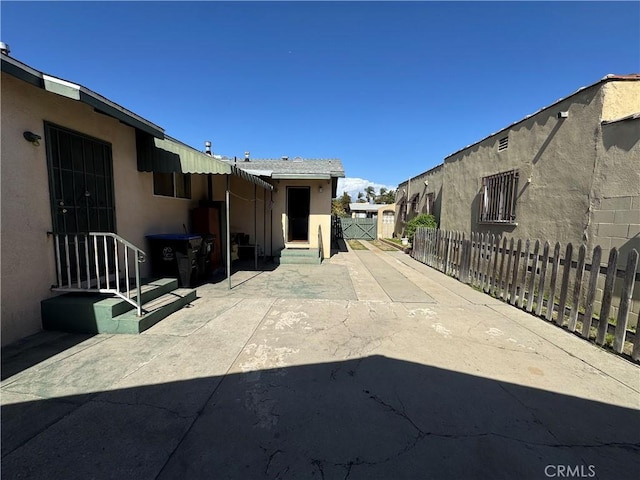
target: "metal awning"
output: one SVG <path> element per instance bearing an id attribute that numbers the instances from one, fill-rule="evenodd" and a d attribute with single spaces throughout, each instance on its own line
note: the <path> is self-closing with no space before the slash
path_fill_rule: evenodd
<path id="1" fill-rule="evenodd" d="M 235 175 L 268 190 L 272 190 L 273 186 L 256 176 L 246 172 L 233 165 L 214 158 L 174 139 L 167 136 L 163 139 L 155 138 L 142 132 L 137 132 L 136 139 L 137 148 L 138 166 L 139 171 L 167 173 L 175 172 L 180 173 L 203 174 Z"/>

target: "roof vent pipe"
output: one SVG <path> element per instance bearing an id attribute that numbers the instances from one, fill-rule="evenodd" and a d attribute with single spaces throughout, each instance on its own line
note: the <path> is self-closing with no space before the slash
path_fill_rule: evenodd
<path id="1" fill-rule="evenodd" d="M 211 142 L 209 141 L 205 141 L 205 154 L 210 156 L 212 155 L 211 148 Z"/>
<path id="2" fill-rule="evenodd" d="M 248 151 L 245 152 L 245 156 L 244 160 L 245 162 L 249 162 L 250 160 L 250 152 Z"/>
<path id="3" fill-rule="evenodd" d="M 288 161 L 288 156 L 282 156 L 282 160 L 284 161 Z"/>
<path id="4" fill-rule="evenodd" d="M 9 45 L 3 42 L 0 42 L 0 53 L 1 53 L 8 56 L 10 52 L 10 48 Z"/>

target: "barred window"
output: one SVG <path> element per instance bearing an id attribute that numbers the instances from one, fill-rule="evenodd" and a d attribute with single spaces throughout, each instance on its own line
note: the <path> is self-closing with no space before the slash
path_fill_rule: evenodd
<path id="1" fill-rule="evenodd" d="M 485 177 L 482 180 L 482 192 L 481 190 L 479 221 L 485 223 L 515 223 L 516 216 L 515 213 L 518 178 L 518 170 L 512 170 L 507 172 Z"/>

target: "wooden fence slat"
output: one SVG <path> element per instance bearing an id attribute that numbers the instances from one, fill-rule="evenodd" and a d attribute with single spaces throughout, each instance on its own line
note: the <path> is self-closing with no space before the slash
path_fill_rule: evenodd
<path id="1" fill-rule="evenodd" d="M 455 278 L 459 278 L 459 268 L 460 262 L 459 258 L 460 248 L 460 232 L 456 231 L 454 235 L 454 253 L 453 257 L 454 265 L 454 269 L 453 274 Z"/>
<path id="2" fill-rule="evenodd" d="M 568 243 L 566 248 L 564 262 L 563 274 L 560 293 L 560 299 L 558 313 L 556 320 L 556 325 L 562 326 L 564 322 L 564 318 L 567 296 L 568 298 L 568 287 L 572 261 L 573 247 L 571 243 Z"/>
<path id="3" fill-rule="evenodd" d="M 494 292 L 496 280 L 497 270 L 499 256 L 499 252 L 500 236 L 496 234 L 494 239 L 493 237 L 493 254 L 492 252 L 493 258 L 493 265 L 490 278 L 490 281 L 488 285 L 487 293 L 491 294 Z"/>
<path id="4" fill-rule="evenodd" d="M 623 285 L 618 312 L 614 336 L 613 349 L 618 353 L 622 353 L 624 346 L 629 310 L 634 288 L 635 273 L 638 262 L 638 251 L 633 249 L 628 253 Z"/>
<path id="5" fill-rule="evenodd" d="M 607 331 L 609 315 L 610 311 L 615 278 L 618 253 L 617 248 L 613 247 L 610 251 L 606 277 L 603 292 L 603 296 L 601 305 L 596 343 L 600 345 L 604 343 Z"/>
<path id="6" fill-rule="evenodd" d="M 481 235 L 480 250 L 479 250 L 478 275 L 477 287 L 480 289 L 482 288 L 485 280 L 485 266 L 486 262 L 487 246 L 489 238 L 489 234 L 488 233 Z"/>
<path id="7" fill-rule="evenodd" d="M 598 277 L 602 251 L 601 247 L 599 245 L 595 247 L 592 255 L 591 264 L 591 269 L 588 287 L 586 294 L 585 305 L 585 312 L 583 318 L 582 336 L 588 339 L 592 322 L 593 310 L 597 288 L 597 281 Z"/>
<path id="8" fill-rule="evenodd" d="M 472 248 L 472 242 L 470 238 L 464 242 L 464 251 L 465 249 L 464 258 L 464 272 L 463 277 L 464 283 L 469 284 L 470 282 L 470 264 Z"/>
<path id="9" fill-rule="evenodd" d="M 550 282 L 550 287 L 548 295 L 547 305 L 546 320 L 552 321 L 553 312 L 555 305 L 555 293 L 557 281 L 557 276 L 559 267 L 560 255 L 560 251 L 561 247 L 559 242 L 557 242 L 554 248 L 554 254 L 552 262 L 552 270 Z"/>
<path id="10" fill-rule="evenodd" d="M 497 275 L 494 281 L 494 286 L 493 293 L 495 297 L 499 297 L 501 290 L 501 283 L 503 275 L 503 270 L 504 266 L 507 243 L 507 238 L 503 236 L 502 243 L 502 247 L 500 255 L 500 267 Z"/>
<path id="11" fill-rule="evenodd" d="M 544 300 L 545 286 L 546 274 L 549 261 L 549 253 L 550 245 L 548 241 L 546 241 L 543 249 L 542 262 L 540 276 L 538 284 L 538 294 L 536 300 L 537 304 L 535 313 L 537 316 L 541 316 Z"/>
<path id="12" fill-rule="evenodd" d="M 504 273 L 504 277 L 501 282 L 502 290 L 499 297 L 507 301 L 509 297 L 509 272 L 511 272 L 511 257 L 513 257 L 513 248 L 515 244 L 515 241 L 512 237 L 509 243 L 509 249 L 507 255 L 507 269 Z"/>
<path id="13" fill-rule="evenodd" d="M 477 287 L 481 289 L 484 282 L 485 261 L 486 253 L 486 249 L 489 237 L 488 233 L 481 235 L 478 264 L 478 276 Z"/>
<path id="14" fill-rule="evenodd" d="M 572 332 L 575 332 L 577 321 L 579 311 L 580 297 L 585 266 L 586 247 L 583 243 L 579 250 L 575 279 L 571 310 L 569 317 L 568 329 Z"/>
<path id="15" fill-rule="evenodd" d="M 527 281 L 528 268 L 529 264 L 530 244 L 530 239 L 527 239 L 525 243 L 524 265 L 522 278 L 520 284 L 520 290 L 518 298 L 517 303 L 518 308 L 523 308 L 524 304 L 525 292 Z"/>
<path id="16" fill-rule="evenodd" d="M 446 235 L 446 259 L 445 272 L 448 276 L 449 275 L 451 270 L 451 256 L 450 258 L 451 252 L 451 232 L 447 232 Z"/>
<path id="17" fill-rule="evenodd" d="M 636 328 L 636 333 L 635 335 L 633 348 L 631 356 L 634 361 L 640 361 L 640 335 L 637 329 Z M 637 324 L 637 328 L 640 328 L 640 312 L 639 312 L 637 321 L 636 326 Z"/>
<path id="18" fill-rule="evenodd" d="M 521 253 L 522 249 L 522 240 L 518 239 L 517 245 L 517 249 L 514 257 L 513 266 L 513 270 L 511 287 L 509 300 L 511 305 L 516 305 L 516 295 L 517 287 L 518 271 L 520 260 Z"/>
<path id="19" fill-rule="evenodd" d="M 485 293 L 489 293 L 491 282 L 491 261 L 493 257 L 493 250 L 495 242 L 495 234 L 491 234 L 487 241 L 487 250 L 486 267 L 484 277 L 483 290 Z"/>
<path id="20" fill-rule="evenodd" d="M 535 283 L 535 279 L 538 267 L 539 257 L 539 251 L 540 243 L 537 239 L 534 246 L 534 248 L 531 273 L 528 288 L 527 300 L 526 309 L 527 312 L 532 312 L 533 307 L 534 293 Z"/>
<path id="21" fill-rule="evenodd" d="M 469 269 L 468 273 L 472 284 L 473 274 L 474 257 L 475 251 L 475 245 L 476 233 L 472 232 L 470 236 L 470 249 L 468 252 L 468 258 L 466 263 L 468 263 Z"/>
<path id="22" fill-rule="evenodd" d="M 483 291 L 487 291 L 488 284 L 491 272 L 490 269 L 492 254 L 493 243 L 495 235 L 490 235 L 487 233 L 485 240 L 485 250 L 483 259 L 484 263 L 483 270 L 483 281 L 480 286 Z"/>

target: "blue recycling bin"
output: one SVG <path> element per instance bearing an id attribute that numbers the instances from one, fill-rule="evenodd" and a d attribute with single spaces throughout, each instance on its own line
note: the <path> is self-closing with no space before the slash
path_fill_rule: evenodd
<path id="1" fill-rule="evenodd" d="M 201 236 L 189 234 L 156 234 L 147 236 L 150 248 L 152 273 L 156 277 L 176 277 L 180 287 L 192 287 L 198 282 L 203 272 L 200 272 L 200 252 L 203 240 Z"/>

